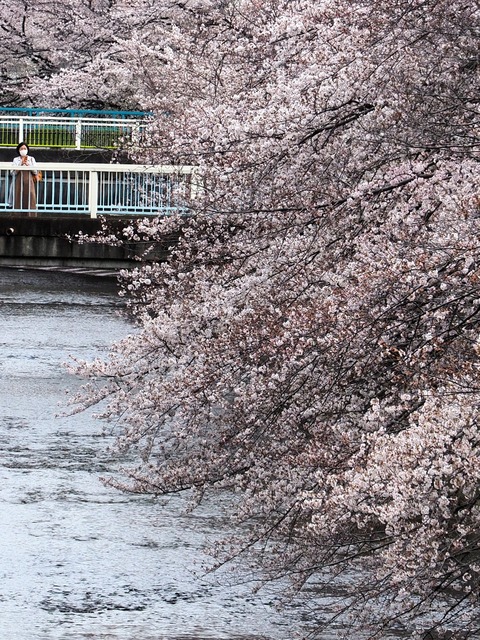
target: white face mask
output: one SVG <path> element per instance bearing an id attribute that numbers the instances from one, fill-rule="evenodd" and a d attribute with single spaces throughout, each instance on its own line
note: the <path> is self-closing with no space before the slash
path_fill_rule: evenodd
<path id="1" fill-rule="evenodd" d="M 20 150 L 20 155 L 22 156 L 26 156 L 28 152 L 27 150 L 23 149 Z"/>

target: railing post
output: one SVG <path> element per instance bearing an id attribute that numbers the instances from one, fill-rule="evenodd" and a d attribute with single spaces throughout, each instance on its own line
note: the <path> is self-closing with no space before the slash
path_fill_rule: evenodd
<path id="1" fill-rule="evenodd" d="M 91 170 L 89 173 L 89 209 L 91 218 L 97 218 L 98 202 L 98 171 Z"/>
<path id="2" fill-rule="evenodd" d="M 82 127 L 82 123 L 81 119 L 78 119 L 76 123 L 76 130 L 75 141 L 76 149 L 79 150 L 81 149 L 81 139 Z"/>
<path id="3" fill-rule="evenodd" d="M 18 139 L 18 143 L 22 142 L 24 139 L 24 120 L 23 118 L 19 118 L 19 127 L 18 134 L 19 138 Z"/>

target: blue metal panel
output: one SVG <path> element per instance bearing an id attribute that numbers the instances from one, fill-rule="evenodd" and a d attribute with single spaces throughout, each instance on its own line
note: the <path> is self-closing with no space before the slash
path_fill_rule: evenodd
<path id="1" fill-rule="evenodd" d="M 63 109 L 38 107 L 34 108 L 20 107 L 0 107 L 0 115 L 34 116 L 77 117 L 87 117 L 89 116 L 99 118 L 145 118 L 153 116 L 153 113 L 140 111 L 126 111 L 120 110 L 116 111 L 102 110 L 74 109 Z"/>

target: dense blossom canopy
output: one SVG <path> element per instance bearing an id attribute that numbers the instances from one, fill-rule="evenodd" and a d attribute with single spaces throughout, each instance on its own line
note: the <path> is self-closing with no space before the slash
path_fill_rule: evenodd
<path id="1" fill-rule="evenodd" d="M 158 11 L 156 28 L 129 59 L 145 82 L 142 106 L 156 111 L 146 150 L 153 161 L 196 165 L 201 183 L 189 219 L 149 220 L 124 232 L 156 240 L 181 228 L 181 238 L 167 264 L 141 266 L 126 276 L 125 286 L 139 330 L 114 348 L 109 360 L 80 365 L 78 371 L 97 380 L 80 402 L 107 401 L 103 416 L 115 422 L 120 448 L 137 448 L 142 455 L 121 486 L 161 494 L 194 488 L 198 500 L 215 489 L 234 493 L 234 515 L 251 526 L 240 529 L 239 539 L 217 550 L 219 562 L 243 549 L 269 579 L 289 577 L 299 592 L 339 583 L 340 608 L 329 611 L 348 637 L 359 637 L 362 629 L 380 639 L 398 625 L 427 637 L 478 637 L 480 573 L 479 446 L 480 195 L 479 190 L 479 57 L 480 9 L 477 2 L 454 0 L 242 0 L 165 3 L 161 9 L 146 1 L 128 3 L 131 10 Z M 66 79 L 58 77 L 50 85 L 56 92 Z M 317 626 L 327 622 L 319 608 Z"/>
<path id="2" fill-rule="evenodd" d="M 81 108 L 105 109 L 110 108 L 137 109 L 143 96 L 149 93 L 148 70 L 151 61 L 146 54 L 145 42 L 161 44 L 162 38 L 159 27 L 164 25 L 171 13 L 167 2 L 153 10 L 154 2 L 142 2 L 141 6 L 127 0 L 0 0 L 0 8 L 2 36 L 0 43 L 0 61 L 2 69 L 2 81 L 0 92 L 2 106 Z"/>

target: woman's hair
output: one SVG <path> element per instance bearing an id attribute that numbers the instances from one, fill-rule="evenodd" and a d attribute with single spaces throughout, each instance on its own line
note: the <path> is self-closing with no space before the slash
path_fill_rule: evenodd
<path id="1" fill-rule="evenodd" d="M 27 148 L 27 152 L 28 154 L 30 150 L 28 144 L 24 142 L 20 142 L 16 147 L 17 153 L 19 153 L 22 146 L 24 146 Z"/>

